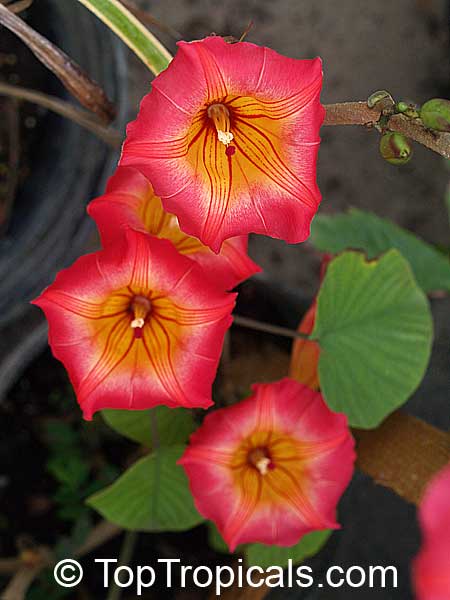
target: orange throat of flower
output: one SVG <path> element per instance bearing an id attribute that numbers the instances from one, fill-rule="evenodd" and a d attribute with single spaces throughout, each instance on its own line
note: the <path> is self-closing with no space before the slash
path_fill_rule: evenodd
<path id="1" fill-rule="evenodd" d="M 303 444 L 289 435 L 274 431 L 255 431 L 241 442 L 234 452 L 229 465 L 235 486 L 242 500 L 248 501 L 253 505 L 259 504 L 263 505 L 278 504 L 286 497 L 295 498 L 303 497 L 309 486 L 307 471 L 308 451 L 307 445 L 302 449 Z"/>

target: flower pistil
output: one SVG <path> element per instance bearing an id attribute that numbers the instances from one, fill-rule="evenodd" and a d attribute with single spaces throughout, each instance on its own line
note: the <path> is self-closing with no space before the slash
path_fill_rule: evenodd
<path id="1" fill-rule="evenodd" d="M 214 103 L 209 106 L 207 110 L 207 115 L 213 122 L 216 128 L 219 141 L 227 146 L 233 141 L 234 137 L 233 133 L 231 131 L 231 122 L 229 109 L 223 103 Z"/>
<path id="2" fill-rule="evenodd" d="M 133 317 L 133 318 L 130 324 L 131 328 L 135 330 L 135 337 L 141 337 L 141 331 L 145 324 L 145 321 L 151 310 L 151 303 L 149 299 L 143 296 L 138 295 L 133 298 L 130 307 Z"/>

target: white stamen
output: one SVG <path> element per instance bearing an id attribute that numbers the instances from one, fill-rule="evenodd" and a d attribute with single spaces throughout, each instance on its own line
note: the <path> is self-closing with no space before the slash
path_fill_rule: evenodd
<path id="1" fill-rule="evenodd" d="M 264 476 L 268 473 L 268 468 L 271 462 L 270 458 L 265 457 L 261 457 L 256 463 L 255 465 L 258 470 L 259 470 L 260 474 Z"/>
<path id="2" fill-rule="evenodd" d="M 138 317 L 140 318 L 135 318 L 131 323 L 131 328 L 135 329 L 138 328 L 143 328 L 145 322 L 144 318 Z"/>
<path id="3" fill-rule="evenodd" d="M 225 145 L 229 145 L 232 141 L 234 138 L 233 134 L 230 132 L 226 132 L 221 130 L 217 130 L 217 133 L 219 141 Z"/>

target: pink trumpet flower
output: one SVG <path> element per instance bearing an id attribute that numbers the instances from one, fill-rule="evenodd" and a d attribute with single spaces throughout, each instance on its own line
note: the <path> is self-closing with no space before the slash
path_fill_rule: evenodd
<path id="1" fill-rule="evenodd" d="M 204 277 L 202 270 L 195 262 L 179 254 L 170 242 L 129 229 L 116 245 L 78 259 L 70 268 L 60 272 L 54 281 L 34 303 L 44 311 L 49 323 L 49 342 L 55 357 L 62 361 L 68 372 L 85 418 L 90 420 L 94 412 L 106 408 L 143 409 L 162 404 L 172 407 L 207 407 L 211 405 L 211 388 L 216 372 L 225 333 L 232 320 L 230 315 L 234 305 L 235 295 L 226 293 Z"/>
<path id="2" fill-rule="evenodd" d="M 352 476 L 355 456 L 354 443 L 344 415 L 330 412 L 320 394 L 293 380 L 287 378 L 275 383 L 254 385 L 252 396 L 237 404 L 208 414 L 202 426 L 191 436 L 191 441 L 180 462 L 186 470 L 197 509 L 204 517 L 214 521 L 232 552 L 238 544 L 253 542 L 289 546 L 297 543 L 302 536 L 312 531 L 340 527 L 336 522 L 336 505 Z"/>
<path id="3" fill-rule="evenodd" d="M 230 44 L 220 37 L 215 36 L 188 43 L 180 41 L 178 52 L 168 68 L 153 81 L 151 92 L 143 99 L 138 117 L 128 128 L 120 165 L 137 167 L 150 180 L 166 211 L 177 215 L 182 231 L 198 238 L 217 253 L 225 239 L 254 232 L 296 243 L 303 241 L 309 236 L 311 221 L 317 210 L 321 197 L 316 181 L 316 162 L 320 142 L 319 130 L 324 118 L 324 110 L 319 99 L 322 83 L 321 59 L 299 60 L 284 57 L 271 49 L 244 42 Z"/>

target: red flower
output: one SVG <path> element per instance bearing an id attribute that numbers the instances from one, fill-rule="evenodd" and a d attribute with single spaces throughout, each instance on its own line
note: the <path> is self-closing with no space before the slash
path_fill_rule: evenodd
<path id="1" fill-rule="evenodd" d="M 433 479 L 426 492 L 420 508 L 420 521 L 423 537 L 422 547 L 414 562 L 413 569 L 414 583 L 418 600 L 450 600 L 450 464 Z"/>
<path id="2" fill-rule="evenodd" d="M 145 409 L 160 404 L 169 406 L 206 407 L 211 405 L 211 387 L 216 371 L 225 332 L 230 325 L 235 295 L 217 291 L 216 286 L 204 278 L 202 271 L 194 262 L 178 253 L 171 243 L 129 229 L 121 242 L 104 250 L 78 259 L 72 267 L 59 273 L 55 281 L 34 303 L 43 309 L 49 322 L 49 341 L 54 354 L 67 368 L 85 418 L 89 420 L 96 411 L 105 408 Z"/>
<path id="3" fill-rule="evenodd" d="M 224 240 L 234 236 L 255 232 L 286 240 L 291 243 L 303 241 L 309 236 L 310 222 L 318 207 L 320 196 L 316 181 L 316 162 L 320 139 L 318 134 L 325 113 L 319 99 L 322 82 L 321 59 L 297 60 L 284 57 L 270 49 L 245 42 L 230 44 L 217 36 L 190 43 L 180 42 L 178 52 L 168 68 L 153 81 L 151 93 L 143 99 L 138 119 L 128 127 L 128 136 L 123 149 L 121 164 L 135 166 L 148 177 L 167 211 L 177 215 L 181 228 L 218 252 Z"/>
<path id="4" fill-rule="evenodd" d="M 303 384 L 314 390 L 319 390 L 320 386 L 318 369 L 320 354 L 320 347 L 318 343 L 314 341 L 306 339 L 297 339 L 293 342 L 289 376 Z M 315 298 L 312 304 L 304 316 L 298 328 L 298 332 L 310 335 L 314 328 L 317 306 L 317 299 Z M 333 256 L 329 254 L 324 254 L 322 260 L 321 267 L 320 280 L 322 281 L 325 275 L 327 267 Z"/>
<path id="5" fill-rule="evenodd" d="M 181 254 L 185 254 L 202 266 L 208 274 L 213 276 L 217 284 L 226 289 L 231 289 L 261 269 L 247 256 L 247 236 L 231 238 L 225 242 L 219 255 L 215 254 L 198 240 L 183 233 L 179 226 L 177 217 L 164 211 L 161 201 L 154 193 L 149 181 L 138 170 L 128 167 L 119 167 L 114 175 L 109 181 L 105 194 L 92 202 L 88 208 L 88 212 L 97 223 L 104 245 L 114 244 L 120 231 L 126 226 L 148 233 L 157 237 L 170 240 Z"/>
<path id="6" fill-rule="evenodd" d="M 317 342 L 305 339 L 296 339 L 293 344 L 290 365 L 289 376 L 298 381 L 306 385 L 313 390 L 320 390 L 318 367 L 320 352 L 320 347 Z M 298 328 L 298 331 L 308 335 L 312 333 L 314 326 L 317 307 L 317 303 L 315 299 L 314 302 L 305 314 Z"/>
<path id="7" fill-rule="evenodd" d="M 251 397 L 233 406 L 218 410 L 207 415 L 202 426 L 191 437 L 190 444 L 180 461 L 187 473 L 197 509 L 203 516 L 214 521 L 232 552 L 239 543 L 257 542 L 287 546 L 297 543 L 304 534 L 316 530 L 339 527 L 335 520 L 336 504 L 352 477 L 354 458 L 354 443 L 347 426 L 346 416 L 330 412 L 320 394 L 290 379 L 284 379 L 277 383 L 254 385 Z"/>

